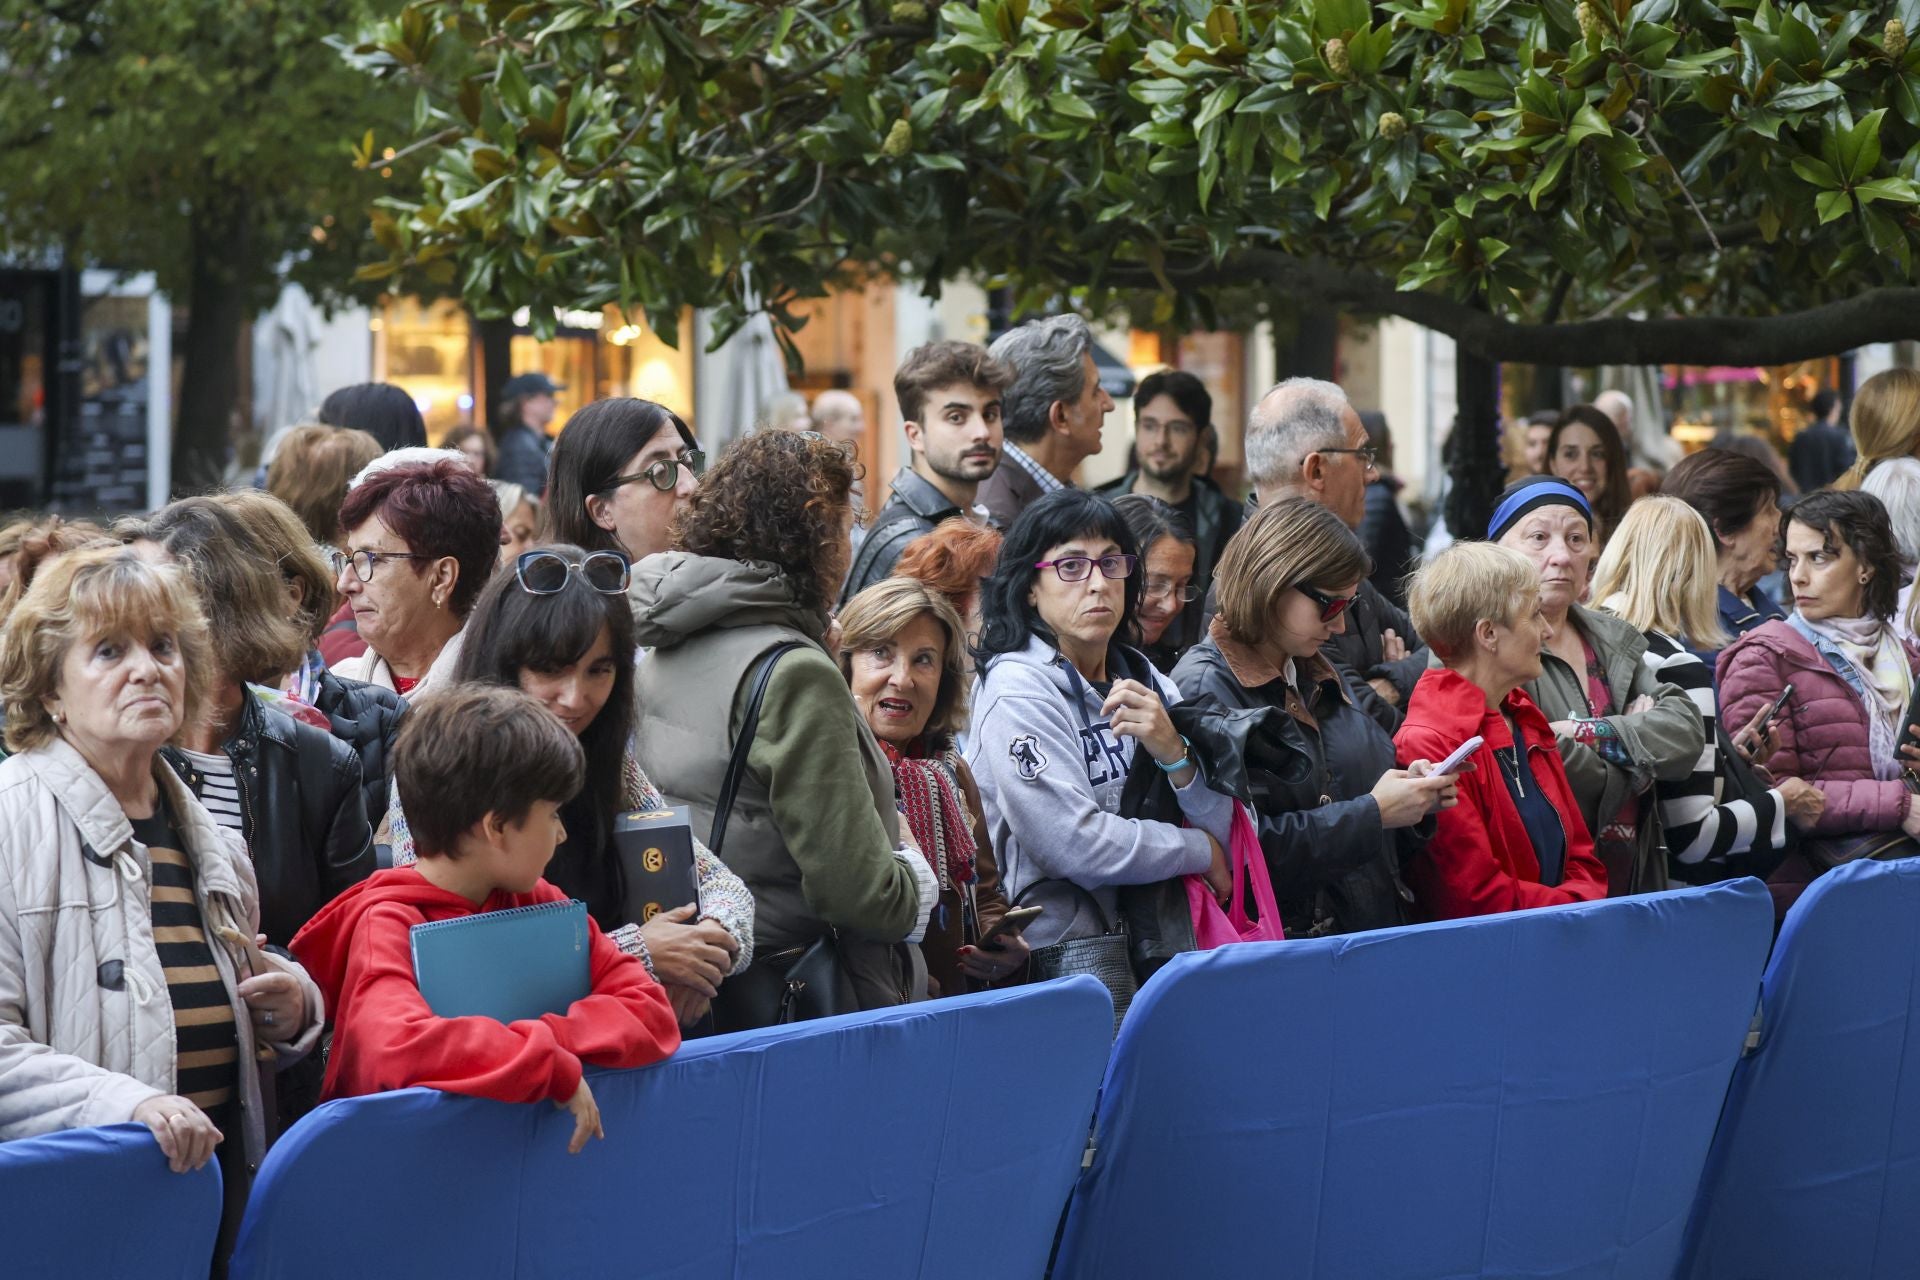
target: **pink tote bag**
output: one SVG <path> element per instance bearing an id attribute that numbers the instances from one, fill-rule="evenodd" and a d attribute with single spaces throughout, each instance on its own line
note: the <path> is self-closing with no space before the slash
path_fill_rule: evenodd
<path id="1" fill-rule="evenodd" d="M 1207 950 L 1232 943 L 1262 941 L 1282 941 L 1285 937 L 1266 862 L 1249 812 L 1243 803 L 1235 801 L 1228 854 L 1233 871 L 1233 888 L 1229 905 L 1223 909 L 1201 875 L 1184 876 L 1198 950 Z M 1257 921 L 1248 918 L 1245 902 L 1248 881 L 1260 916 Z"/>

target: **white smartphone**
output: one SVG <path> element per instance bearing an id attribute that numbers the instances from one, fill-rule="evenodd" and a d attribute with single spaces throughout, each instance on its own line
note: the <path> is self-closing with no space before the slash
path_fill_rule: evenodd
<path id="1" fill-rule="evenodd" d="M 1464 742 L 1429 772 L 1428 777 L 1449 775 L 1455 771 L 1476 751 L 1484 744 L 1483 736 L 1476 735 Z"/>

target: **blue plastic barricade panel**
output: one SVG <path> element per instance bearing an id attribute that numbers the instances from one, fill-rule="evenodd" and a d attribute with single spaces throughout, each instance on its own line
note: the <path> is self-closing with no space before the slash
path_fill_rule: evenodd
<path id="1" fill-rule="evenodd" d="M 292 1129 L 272 1151 L 257 1181 L 236 1254 L 233 1276 L 300 1280 L 362 1275 L 435 1275 L 488 1278 L 612 1276 L 794 1280 L 812 1277 L 1039 1277 L 1060 1212 L 1078 1172 L 1112 1033 L 1111 1000 L 1095 980 L 1074 980 L 693 1042 L 657 1068 L 590 1075 L 607 1137 L 568 1157 L 571 1117 L 548 1104 L 514 1106 L 415 1090 L 324 1105 Z"/>
<path id="2" fill-rule="evenodd" d="M 1688 1276 L 1716 1280 L 1806 1280 L 1810 1277 L 1913 1279 L 1920 1270 L 1920 1037 L 1920 860 L 1849 863 L 1817 879 L 1789 912 L 1764 981 L 1760 1046 L 1736 1070 L 1690 1228 Z"/>
<path id="3" fill-rule="evenodd" d="M 1096 1125 L 1096 1153 L 1070 1208 L 1055 1278 L 1285 1276 L 1388 1280 L 1468 1277 L 1671 1278 L 1692 1194 L 1754 1006 L 1771 931 L 1770 899 L 1756 880 L 1727 886 L 1344 937 L 1239 946 L 1175 959 L 1137 997 L 1117 1042 Z"/>
<path id="4" fill-rule="evenodd" d="M 175 1174 L 145 1125 L 121 1124 L 0 1143 L 0 1274 L 14 1280 L 112 1276 L 115 1280 L 206 1280 L 222 1212 L 222 1185 L 217 1160 L 187 1174 Z"/>

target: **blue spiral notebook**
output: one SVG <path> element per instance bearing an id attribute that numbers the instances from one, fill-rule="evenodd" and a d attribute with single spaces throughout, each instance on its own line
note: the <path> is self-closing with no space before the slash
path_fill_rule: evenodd
<path id="1" fill-rule="evenodd" d="M 486 1016 L 504 1023 L 538 1018 L 545 1013 L 565 1014 L 573 1003 L 591 993 L 589 931 L 585 903 L 568 900 L 412 925 L 410 943 L 417 984 L 432 1012 L 441 1017 Z"/>

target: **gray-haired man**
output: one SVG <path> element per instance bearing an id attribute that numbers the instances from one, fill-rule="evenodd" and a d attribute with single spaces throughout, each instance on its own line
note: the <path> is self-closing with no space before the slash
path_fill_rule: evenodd
<path id="1" fill-rule="evenodd" d="M 1026 507 L 1046 493 L 1070 485 L 1074 471 L 1085 458 L 1100 452 L 1102 422 L 1115 405 L 1101 385 L 1092 355 L 1093 337 L 1084 319 L 1068 314 L 1034 321 L 1004 333 L 990 348 L 991 357 L 1011 370 L 1014 378 L 1001 401 L 1004 437 L 1002 464 L 979 488 L 978 497 L 997 526 L 1007 529 Z"/>
<path id="2" fill-rule="evenodd" d="M 1268 503 L 1292 496 L 1305 496 L 1327 507 L 1357 532 L 1364 518 L 1367 485 L 1375 464 L 1363 423 L 1342 389 L 1331 382 L 1295 377 L 1278 384 L 1265 395 L 1250 414 L 1244 444 L 1247 472 L 1258 502 Z M 1429 659 L 1406 614 L 1391 603 L 1366 578 L 1360 581 L 1343 633 L 1332 636 L 1322 652 L 1348 679 L 1357 703 L 1390 733 L 1398 731 L 1406 700 Z"/>

